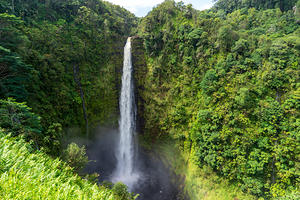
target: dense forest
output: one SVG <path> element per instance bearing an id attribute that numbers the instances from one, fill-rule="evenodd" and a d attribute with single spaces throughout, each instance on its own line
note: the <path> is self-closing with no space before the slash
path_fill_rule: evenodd
<path id="1" fill-rule="evenodd" d="M 135 199 L 122 184 L 111 185 L 104 183 L 98 187 L 96 183 L 97 174 L 83 174 L 81 170 L 88 162 L 84 148 L 73 143 L 64 148 L 62 141 L 72 127 L 78 128 L 82 134 L 89 136 L 90 129 L 98 125 L 117 127 L 123 48 L 128 36 L 133 36 L 133 52 L 139 48 L 139 55 L 133 55 L 137 93 L 140 139 L 150 147 L 161 141 L 172 141 L 187 166 L 194 165 L 207 176 L 212 173 L 238 188 L 252 199 L 262 199 L 295 200 L 300 198 L 300 144 L 300 0 L 218 0 L 211 9 L 200 11 L 182 2 L 167 0 L 153 8 L 146 17 L 138 18 L 122 7 L 100 0 L 0 0 L 0 196 L 6 199 L 37 199 L 42 197 L 68 199 Z M 186 192 L 191 199 L 199 199 L 197 190 L 188 188 L 189 182 L 186 178 Z M 61 192 L 60 187 L 70 188 L 69 192 Z"/>
<path id="2" fill-rule="evenodd" d="M 62 140 L 70 128 L 75 127 L 80 128 L 82 133 L 88 134 L 89 128 L 99 124 L 108 124 L 114 127 L 118 119 L 118 100 L 123 47 L 127 38 L 137 26 L 137 18 L 130 12 L 118 6 L 99 0 L 73 0 L 63 1 L 53 0 L 47 1 L 33 0 L 0 0 L 0 125 L 1 129 L 0 156 L 0 198 L 9 199 L 122 199 L 134 198 L 125 191 L 123 185 L 116 184 L 112 191 L 104 188 L 97 188 L 94 181 L 97 175 L 80 175 L 85 177 L 90 183 L 75 176 L 88 161 L 84 149 L 75 144 L 70 144 L 67 149 L 63 149 Z M 73 170 L 54 158 L 61 157 Z M 70 192 L 64 193 L 60 187 L 70 188 Z M 1 138 L 8 134 L 16 139 Z M 26 145 L 23 140 L 29 142 L 31 146 Z"/>
<path id="3" fill-rule="evenodd" d="M 83 125 L 88 121 L 92 124 L 97 122 L 114 121 L 117 114 L 119 75 L 122 64 L 122 54 L 124 42 L 136 25 L 137 18 L 123 8 L 104 2 L 95 0 L 87 1 L 83 0 L 65 1 L 7 1 L 3 0 L 0 2 L 1 22 L 1 87 L 0 94 L 1 98 L 12 97 L 20 102 L 26 101 L 36 114 L 42 115 L 42 124 L 46 130 L 52 123 L 61 123 L 63 127 Z M 82 103 L 86 106 L 86 111 L 82 111 Z"/>
<path id="4" fill-rule="evenodd" d="M 299 83 L 300 41 L 299 8 L 294 8 L 296 1 L 232 1 L 219 0 L 211 10 L 199 12 L 191 7 L 172 1 L 166 1 L 152 10 L 142 21 L 139 26 L 139 34 L 144 40 L 146 52 L 147 70 L 140 73 L 144 77 L 143 88 L 140 92 L 144 103 L 145 132 L 152 137 L 160 138 L 167 134 L 179 142 L 182 150 L 188 152 L 192 159 L 199 167 L 208 166 L 221 176 L 225 177 L 233 182 L 238 182 L 242 189 L 258 197 L 270 198 L 282 196 L 291 191 L 296 191 L 299 186 L 299 151 L 300 117 L 299 113 L 300 87 Z"/>

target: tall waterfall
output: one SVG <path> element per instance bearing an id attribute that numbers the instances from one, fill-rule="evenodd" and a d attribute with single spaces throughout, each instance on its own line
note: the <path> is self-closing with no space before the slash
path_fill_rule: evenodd
<path id="1" fill-rule="evenodd" d="M 131 38 L 129 37 L 126 44 L 124 48 L 124 60 L 123 67 L 122 84 L 120 100 L 120 113 L 119 126 L 120 140 L 118 145 L 117 154 L 117 167 L 112 177 L 112 181 L 116 182 L 120 181 L 124 183 L 131 189 L 137 181 L 139 177 L 138 173 L 135 168 L 136 153 L 136 139 L 135 135 L 136 127 L 136 109 L 134 91 L 134 86 L 132 74 L 133 68 L 131 58 Z"/>

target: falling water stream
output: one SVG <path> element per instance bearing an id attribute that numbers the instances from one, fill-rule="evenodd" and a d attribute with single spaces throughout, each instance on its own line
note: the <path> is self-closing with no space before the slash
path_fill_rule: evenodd
<path id="1" fill-rule="evenodd" d="M 137 157 L 135 132 L 136 130 L 136 109 L 134 93 L 134 86 L 133 79 L 132 75 L 133 69 L 131 58 L 131 38 L 129 37 L 126 44 L 124 48 L 124 60 L 123 67 L 122 84 L 120 100 L 120 111 L 119 130 L 120 136 L 118 148 L 116 152 L 117 163 L 117 167 L 112 176 L 112 181 L 116 182 L 120 181 L 124 183 L 131 189 L 140 177 L 137 170 L 135 167 L 135 162 Z"/>
<path id="2" fill-rule="evenodd" d="M 134 90 L 133 71 L 131 49 L 131 38 L 128 38 L 124 50 L 124 57 L 121 92 L 119 103 L 120 105 L 120 110 L 119 129 L 117 130 L 109 128 L 107 129 L 100 127 L 94 131 L 94 137 L 87 147 L 87 152 L 90 160 L 95 161 L 89 163 L 85 170 L 88 173 L 92 173 L 96 172 L 100 174 L 99 183 L 103 181 L 108 180 L 114 183 L 118 182 L 122 182 L 128 186 L 129 191 L 139 194 L 138 200 L 176 200 L 179 193 L 177 185 L 172 183 L 171 179 L 177 178 L 177 177 L 173 175 L 155 153 L 138 146 L 136 131 L 136 108 Z M 180 183 L 179 178 L 176 182 Z"/>

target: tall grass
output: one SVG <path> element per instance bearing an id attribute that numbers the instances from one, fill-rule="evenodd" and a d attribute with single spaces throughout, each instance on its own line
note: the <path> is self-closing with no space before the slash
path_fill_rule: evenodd
<path id="1" fill-rule="evenodd" d="M 28 199 L 33 200 L 37 199 L 46 200 L 55 199 L 60 200 L 69 199 L 78 199 L 82 200 L 87 199 L 100 199 L 111 200 L 115 199 L 111 190 L 92 184 L 75 174 L 71 168 L 58 159 L 54 159 L 41 152 L 33 152 L 29 144 L 19 138 L 12 138 L 9 136 L 5 136 L 0 130 L 0 199 L 7 200 L 17 200 Z"/>

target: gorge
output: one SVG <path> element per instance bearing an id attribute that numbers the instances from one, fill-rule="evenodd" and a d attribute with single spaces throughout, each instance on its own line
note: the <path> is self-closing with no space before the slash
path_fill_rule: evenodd
<path id="1" fill-rule="evenodd" d="M 13 199 L 134 199 L 135 194 L 140 194 L 139 199 L 150 200 L 155 199 L 170 200 L 177 199 L 206 200 L 299 200 L 299 195 L 300 82 L 300 0 L 217 0 L 212 8 L 200 11 L 182 2 L 166 0 L 154 7 L 145 17 L 139 18 L 126 9 L 103 0 L 0 0 L 0 198 L 9 200 Z"/>
<path id="2" fill-rule="evenodd" d="M 133 72 L 133 68 L 131 58 L 131 38 L 129 37 L 124 48 L 124 61 L 123 68 L 122 83 L 120 101 L 120 109 L 119 132 L 119 144 L 116 146 L 117 150 L 117 167 L 112 177 L 112 181 L 116 182 L 120 181 L 126 184 L 130 189 L 136 184 L 139 179 L 139 175 L 136 163 L 138 157 L 137 153 L 136 122 L 136 107 L 134 93 Z"/>
<path id="3" fill-rule="evenodd" d="M 160 159 L 159 156 L 152 151 L 145 151 L 138 143 L 136 132 L 136 127 L 137 113 L 135 101 L 134 72 L 134 66 L 132 65 L 131 44 L 131 38 L 129 37 L 124 48 L 124 56 L 122 78 L 122 83 L 120 95 L 120 113 L 119 126 L 118 130 L 107 129 L 99 127 L 93 135 L 97 135 L 94 139 L 88 142 L 87 151 L 90 159 L 94 161 L 88 165 L 86 169 L 88 173 L 97 173 L 101 174 L 101 181 L 111 181 L 114 183 L 121 182 L 127 185 L 130 192 L 139 194 L 138 199 L 143 200 L 174 200 L 179 199 L 180 193 L 178 186 L 180 182 L 175 183 L 172 179 L 177 178 Z"/>

